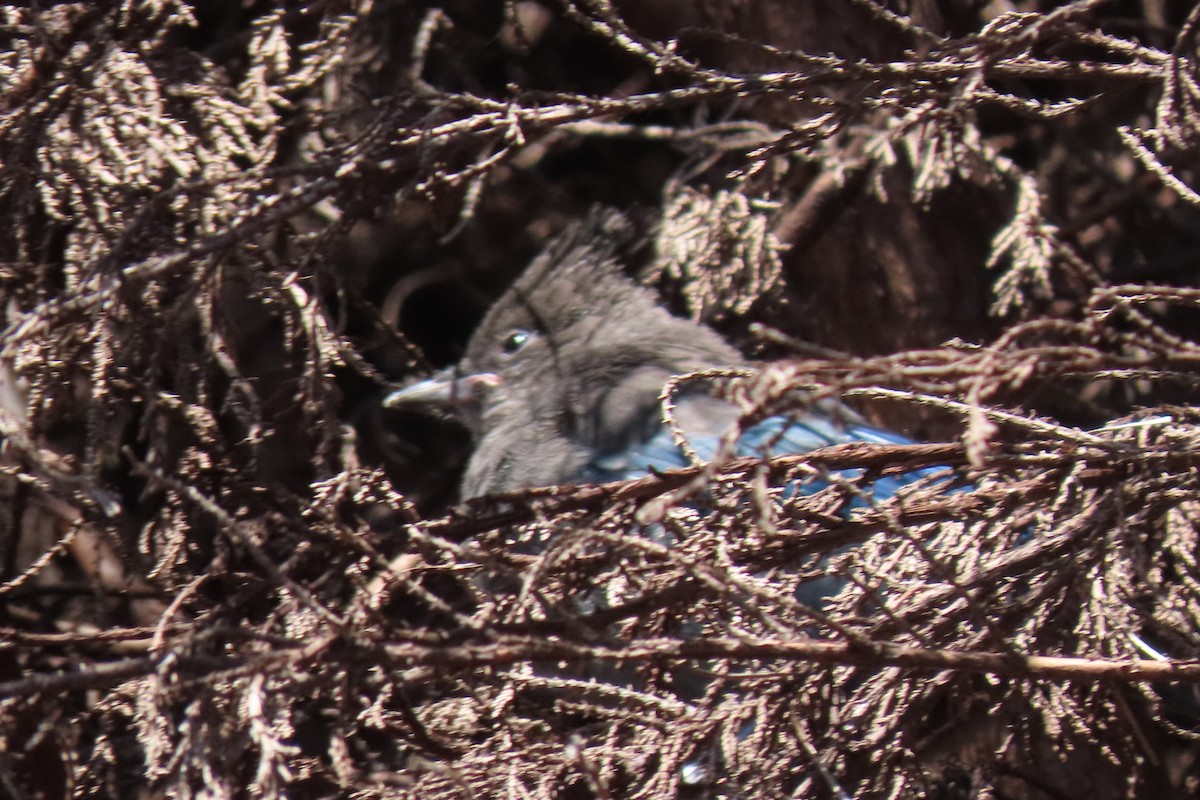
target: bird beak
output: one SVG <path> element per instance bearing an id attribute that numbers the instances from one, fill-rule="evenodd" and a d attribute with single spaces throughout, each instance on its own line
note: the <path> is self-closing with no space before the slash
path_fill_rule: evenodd
<path id="1" fill-rule="evenodd" d="M 392 392 L 383 399 L 383 407 L 392 409 L 415 405 L 452 406 L 474 398 L 481 389 L 493 388 L 501 383 L 501 378 L 494 373 L 481 373 L 469 375 L 457 375 L 454 366 L 438 372 L 430 378 Z"/>

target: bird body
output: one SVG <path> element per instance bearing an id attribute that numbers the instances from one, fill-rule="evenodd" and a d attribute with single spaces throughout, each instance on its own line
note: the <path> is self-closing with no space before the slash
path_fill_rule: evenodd
<path id="1" fill-rule="evenodd" d="M 386 406 L 428 401 L 448 405 L 472 433 L 476 444 L 461 485 L 463 499 L 535 486 L 628 479 L 692 463 L 662 418 L 660 395 L 665 384 L 676 375 L 746 365 L 740 354 L 715 332 L 699 323 L 670 315 L 649 291 L 623 275 L 615 254 L 628 229 L 622 216 L 609 211 L 595 215 L 556 238 L 485 315 L 457 368 L 388 395 Z M 843 442 L 905 443 L 907 439 L 872 427 L 846 406 L 828 399 L 795 416 L 768 418 L 741 432 L 734 446 L 734 456 L 762 456 L 804 452 Z M 702 460 L 711 458 L 722 435 L 737 425 L 738 408 L 699 389 L 685 388 L 676 396 L 673 417 L 692 449 Z M 876 481 L 875 496 L 887 496 L 922 473 Z"/>
<path id="2" fill-rule="evenodd" d="M 747 366 L 740 354 L 709 327 L 671 315 L 647 289 L 623 275 L 615 255 L 625 222 L 615 214 L 598 214 L 556 238 L 485 315 L 458 366 L 387 396 L 385 406 L 430 402 L 449 407 L 470 430 L 476 443 L 460 488 L 463 499 L 539 486 L 634 479 L 651 472 L 689 466 L 692 458 L 675 439 L 681 433 L 693 456 L 707 462 L 741 419 L 738 407 L 704 391 L 703 383 L 681 385 L 672 397 L 672 426 L 663 420 L 661 396 L 665 385 L 677 375 Z M 906 438 L 869 426 L 857 413 L 833 399 L 824 399 L 793 415 L 768 417 L 739 431 L 731 455 L 764 457 L 800 453 L 845 442 L 906 443 Z M 567 667 L 561 677 L 587 679 L 615 686 L 640 686 L 644 680 L 628 669 L 599 665 Z M 796 601 L 816 609 L 845 584 L 839 577 L 809 575 L 794 589 Z M 679 667 L 671 671 L 671 682 L 678 697 L 702 697 L 712 677 L 708 671 Z M 711 781 L 717 758 L 703 745 L 679 770 L 682 785 Z M 874 479 L 869 489 L 878 500 L 937 469 Z M 591 610 L 606 605 L 606 589 L 573 596 L 576 610 Z M 641 526 L 639 534 L 668 545 L 673 537 L 660 523 Z M 829 484 L 825 480 L 789 484 L 787 492 L 814 493 Z M 742 739 L 755 729 L 747 722 L 737 736 Z M 864 499 L 855 496 L 847 507 L 862 506 Z M 841 476 L 856 477 L 860 470 L 844 470 Z"/>

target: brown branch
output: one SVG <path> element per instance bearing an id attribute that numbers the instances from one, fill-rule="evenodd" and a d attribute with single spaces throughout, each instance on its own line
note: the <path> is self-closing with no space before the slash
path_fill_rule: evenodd
<path id="1" fill-rule="evenodd" d="M 915 647 L 873 642 L 868 650 L 854 645 L 812 640 L 735 639 L 714 637 L 691 641 L 645 639 L 619 648 L 540 639 L 513 643 L 431 647 L 406 644 L 386 645 L 384 649 L 390 658 L 409 667 L 431 666 L 496 667 L 528 662 L 653 662 L 702 659 L 729 659 L 741 661 L 777 660 L 802 663 L 880 668 L 889 667 L 920 671 L 953 671 L 990 674 L 1027 679 L 1051 679 L 1093 682 L 1112 680 L 1131 683 L 1154 682 L 1200 683 L 1200 661 L 1114 660 L 1096 658 L 961 651 Z"/>

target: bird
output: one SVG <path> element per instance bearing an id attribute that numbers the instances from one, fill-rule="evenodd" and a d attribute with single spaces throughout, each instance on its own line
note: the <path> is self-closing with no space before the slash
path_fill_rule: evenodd
<path id="1" fill-rule="evenodd" d="M 682 385 L 673 398 L 673 427 L 663 419 L 663 387 L 676 376 L 699 372 L 748 368 L 751 364 L 711 327 L 670 313 L 651 290 L 634 282 L 624 271 L 620 256 L 631 235 L 631 224 L 621 212 L 598 209 L 554 238 L 488 311 L 469 340 L 461 361 L 429 378 L 388 393 L 384 407 L 434 406 L 448 411 L 468 429 L 475 444 L 459 488 L 462 500 L 544 486 L 628 480 L 713 459 L 723 438 L 739 424 L 740 408 L 710 393 L 702 383 Z M 908 438 L 873 426 L 842 402 L 825 397 L 799 413 L 768 417 L 744 428 L 733 443 L 732 455 L 758 457 L 802 453 L 840 443 L 906 444 Z M 719 759 L 708 745 L 698 745 L 697 752 L 680 766 L 680 784 L 691 787 L 720 779 Z M 948 471 L 937 467 L 873 478 L 867 491 L 876 501 L 888 498 L 909 482 Z M 818 608 L 846 583 L 830 576 L 805 580 L 794 592 L 801 604 Z M 613 685 L 635 686 L 638 679 L 620 668 L 590 667 L 564 674 Z M 706 672 L 676 668 L 671 679 L 679 696 L 700 697 L 709 681 Z M 829 485 L 826 479 L 808 479 L 785 490 L 811 494 Z M 595 608 L 604 601 L 586 593 L 573 598 L 581 611 Z M 664 541 L 662 525 L 644 525 L 640 535 Z M 691 455 L 677 442 L 674 428 L 685 435 Z M 740 740 L 755 729 L 752 721 L 737 732 Z M 848 510 L 865 503 L 861 495 L 845 505 Z M 840 476 L 859 477 L 861 470 L 839 470 Z M 542 674 L 557 674 L 550 666 Z"/>
<path id="2" fill-rule="evenodd" d="M 463 500 L 541 486 L 626 480 L 692 464 L 661 415 L 663 385 L 676 376 L 709 370 L 745 368 L 749 362 L 714 330 L 696 321 L 671 315 L 651 290 L 634 282 L 623 270 L 619 253 L 631 237 L 631 224 L 621 212 L 601 208 L 555 237 L 484 316 L 457 365 L 385 396 L 384 407 L 440 406 L 467 427 L 475 443 L 459 489 Z M 743 430 L 734 444 L 732 455 L 761 457 L 802 453 L 847 441 L 903 445 L 911 439 L 873 426 L 843 403 L 826 397 L 800 413 L 767 418 Z M 674 399 L 673 419 L 698 459 L 711 459 L 722 436 L 738 423 L 739 408 L 699 388 L 684 386 Z M 875 479 L 870 488 L 875 499 L 887 499 L 902 486 L 930 473 L 930 469 Z M 798 488 L 809 494 L 828 484 L 815 479 Z"/>

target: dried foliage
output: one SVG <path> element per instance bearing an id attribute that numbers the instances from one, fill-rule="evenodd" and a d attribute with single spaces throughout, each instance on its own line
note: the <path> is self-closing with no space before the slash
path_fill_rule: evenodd
<path id="1" fill-rule="evenodd" d="M 169 796 L 244 797 L 1180 797 L 1194 794 L 1200 637 L 1196 376 L 1200 371 L 1198 42 L 1200 11 L 1165 2 L 864 0 L 460 2 L 110 0 L 0 5 L 0 206 L 10 232 L 0 244 L 0 794 L 16 798 Z M 934 444 L 842 446 L 767 462 L 725 459 L 624 484 L 539 489 L 447 511 L 464 440 L 442 421 L 379 416 L 382 388 L 452 358 L 481 309 L 553 231 L 597 201 L 637 209 L 657 224 L 641 275 L 774 365 L 715 378 L 752 420 L 838 395 Z M 950 466 L 959 492 L 925 481 L 882 503 L 864 491 L 872 475 Z M 780 487 L 849 466 L 867 471 L 807 497 Z"/>

